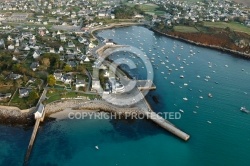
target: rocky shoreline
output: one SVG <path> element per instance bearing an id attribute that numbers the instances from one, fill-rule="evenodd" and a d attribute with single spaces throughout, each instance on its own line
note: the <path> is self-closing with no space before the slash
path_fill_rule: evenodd
<path id="1" fill-rule="evenodd" d="M 180 36 L 176 36 L 165 33 L 153 28 L 149 28 L 153 31 L 160 34 L 171 38 L 174 39 L 180 40 L 180 41 L 195 45 L 200 46 L 205 48 L 209 48 L 214 49 L 225 52 L 235 55 L 235 56 L 247 59 L 250 59 L 250 54 L 248 54 L 237 51 L 226 48 L 221 47 L 219 46 L 213 45 L 209 45 L 201 43 L 195 42 L 194 41 L 179 37 Z"/>
<path id="2" fill-rule="evenodd" d="M 32 109 L 30 110 L 23 111 L 16 107 L 0 106 L 0 124 L 9 125 L 33 125 L 35 121 L 34 119 L 34 115 Z"/>

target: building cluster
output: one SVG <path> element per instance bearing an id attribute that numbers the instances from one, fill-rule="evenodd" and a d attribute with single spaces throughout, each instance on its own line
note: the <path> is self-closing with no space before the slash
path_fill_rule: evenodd
<path id="1" fill-rule="evenodd" d="M 0 50 L 11 52 L 11 58 L 13 62 L 21 64 L 28 58 L 27 66 L 32 72 L 43 71 L 47 69 L 42 69 L 41 58 L 45 53 L 58 54 L 60 60 L 63 64 L 75 69 L 82 64 L 90 62 L 90 58 L 91 52 L 96 49 L 96 43 L 90 41 L 90 33 L 93 28 L 103 25 L 102 19 L 115 19 L 114 11 L 116 7 L 120 5 L 121 0 L 105 0 L 101 1 L 97 0 L 10 0 L 0 1 Z M 166 14 L 158 15 L 153 15 L 152 23 L 164 21 L 167 25 L 180 24 L 184 21 L 194 22 L 193 23 L 205 21 L 212 21 L 210 22 L 222 21 L 226 22 L 233 19 L 238 19 L 248 26 L 250 26 L 249 12 L 245 6 L 229 1 L 211 1 L 199 2 L 192 4 L 183 1 L 167 0 L 132 0 L 127 3 L 134 4 L 156 4 Z M 83 78 L 77 78 L 65 72 L 59 71 L 54 71 L 52 75 L 54 76 L 56 80 L 65 84 L 74 84 L 76 89 L 87 86 Z M 105 82 L 104 93 L 118 93 L 124 91 L 124 87 L 118 79 L 106 73 L 107 82 Z M 31 78 L 27 86 L 21 87 L 18 90 L 20 98 L 27 97 L 33 88 L 28 86 L 35 81 Z M 23 79 L 23 75 L 10 71 L 9 75 L 7 79 L 11 80 L 16 83 L 18 79 Z M 0 100 L 12 97 L 10 93 L 0 93 Z M 111 45 L 115 43 L 110 40 L 104 40 L 102 44 Z M 143 15 L 137 13 L 133 18 L 144 19 Z M 244 41 L 239 41 L 240 45 Z"/>
<path id="2" fill-rule="evenodd" d="M 181 24 L 186 21 L 189 21 L 194 23 L 198 22 L 209 21 L 214 22 L 218 21 L 222 21 L 227 22 L 231 20 L 235 20 L 240 22 L 250 27 L 250 13 L 247 6 L 233 2 L 232 0 L 213 1 L 211 0 L 199 1 L 195 3 L 191 3 L 187 1 L 182 1 L 168 0 L 164 1 L 160 0 L 153 0 L 149 1 L 133 0 L 135 1 L 128 1 L 133 4 L 146 4 L 151 2 L 160 6 L 165 10 L 165 14 L 159 17 L 155 16 L 153 22 L 165 21 L 169 25 L 177 24 Z"/>

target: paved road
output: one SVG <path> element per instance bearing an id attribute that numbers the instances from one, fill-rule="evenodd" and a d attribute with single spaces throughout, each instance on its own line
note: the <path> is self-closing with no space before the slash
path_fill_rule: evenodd
<path id="1" fill-rule="evenodd" d="M 92 79 L 91 73 L 87 70 L 86 74 L 87 74 L 89 80 L 87 90 L 88 93 L 91 89 Z"/>

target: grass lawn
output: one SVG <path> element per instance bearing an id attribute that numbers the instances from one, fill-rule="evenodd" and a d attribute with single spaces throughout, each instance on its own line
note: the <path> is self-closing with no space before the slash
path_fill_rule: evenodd
<path id="1" fill-rule="evenodd" d="M 65 87 L 65 85 L 61 85 L 58 84 L 54 85 L 54 88 L 59 89 L 64 89 Z"/>
<path id="2" fill-rule="evenodd" d="M 61 81 L 56 81 L 56 85 L 59 85 L 64 86 L 64 83 Z"/>
<path id="3" fill-rule="evenodd" d="M 140 9 L 147 14 L 152 15 L 164 15 L 165 13 L 164 11 L 160 11 L 156 9 L 159 7 L 159 6 L 155 4 L 141 4 L 143 5 L 139 5 Z M 127 3 L 127 5 L 131 7 L 136 6 L 133 4 Z"/>
<path id="4" fill-rule="evenodd" d="M 141 6 L 140 4 L 140 9 L 144 11 L 144 12 L 148 12 L 155 11 L 158 7 L 158 5 L 152 4 L 142 4 Z"/>
<path id="5" fill-rule="evenodd" d="M 189 1 L 185 0 L 179 0 L 182 1 L 190 3 L 195 3 L 199 1 L 202 2 L 201 0 L 187 0 Z"/>
<path id="6" fill-rule="evenodd" d="M 10 103 L 10 106 L 15 106 L 21 109 L 25 109 L 29 108 L 29 105 L 27 105 L 27 98 L 19 98 L 19 94 L 18 91 L 17 91 Z"/>
<path id="7" fill-rule="evenodd" d="M 222 22 L 204 22 L 204 26 L 211 27 L 220 28 L 224 29 L 224 28 L 228 27 L 232 30 L 239 32 L 243 32 L 249 34 L 250 36 L 250 28 L 246 26 L 236 22 L 228 22 L 230 23 Z"/>
<path id="8" fill-rule="evenodd" d="M 198 32 L 198 30 L 196 28 L 188 26 L 175 26 L 174 29 L 175 31 L 179 32 L 194 33 Z"/>
<path id="9" fill-rule="evenodd" d="M 86 62 L 84 63 L 83 63 L 85 67 L 88 71 L 92 73 L 93 71 L 93 66 L 92 68 L 93 62 Z"/>
<path id="10" fill-rule="evenodd" d="M 85 80 L 86 83 L 87 81 L 88 83 L 89 79 L 87 75 L 78 74 L 77 77 L 77 79 L 81 80 Z"/>
<path id="11" fill-rule="evenodd" d="M 55 91 L 51 93 L 47 93 L 48 100 L 47 98 L 46 103 L 46 104 L 59 100 L 61 100 L 61 98 L 75 98 L 81 96 L 87 97 L 92 100 L 98 97 L 96 96 L 98 95 L 93 95 L 81 93 L 75 92 L 68 92 L 61 90 L 53 90 Z"/>
<path id="12" fill-rule="evenodd" d="M 0 93 L 10 93 L 14 92 L 13 88 L 11 87 L 13 86 L 0 86 Z"/>
<path id="13" fill-rule="evenodd" d="M 160 16 L 165 14 L 167 12 L 157 10 L 155 11 L 154 12 L 155 15 L 159 15 Z"/>

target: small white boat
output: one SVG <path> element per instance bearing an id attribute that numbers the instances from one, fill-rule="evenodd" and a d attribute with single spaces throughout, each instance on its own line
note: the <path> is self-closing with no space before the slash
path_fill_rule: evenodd
<path id="1" fill-rule="evenodd" d="M 241 107 L 240 111 L 244 112 L 245 113 L 250 113 L 250 111 L 245 108 L 247 107 Z"/>
<path id="2" fill-rule="evenodd" d="M 182 75 L 180 75 L 180 78 L 184 78 L 184 76 Z"/>
<path id="3" fill-rule="evenodd" d="M 212 122 L 211 121 L 207 121 L 207 123 L 211 124 Z"/>
<path id="4" fill-rule="evenodd" d="M 203 96 L 199 96 L 200 99 L 203 99 Z"/>
<path id="5" fill-rule="evenodd" d="M 181 109 L 178 110 L 183 113 L 185 112 Z"/>
<path id="6" fill-rule="evenodd" d="M 169 82 L 174 85 L 176 83 L 173 82 Z"/>
<path id="7" fill-rule="evenodd" d="M 189 99 L 185 97 L 185 98 L 182 99 L 185 101 L 187 101 Z"/>
<path id="8" fill-rule="evenodd" d="M 99 147 L 97 146 L 94 147 L 98 150 L 99 150 Z"/>
<path id="9" fill-rule="evenodd" d="M 208 94 L 208 95 L 211 99 L 213 97 L 211 93 Z"/>
<path id="10" fill-rule="evenodd" d="M 188 84 L 186 83 L 184 83 L 184 86 L 188 86 Z"/>

